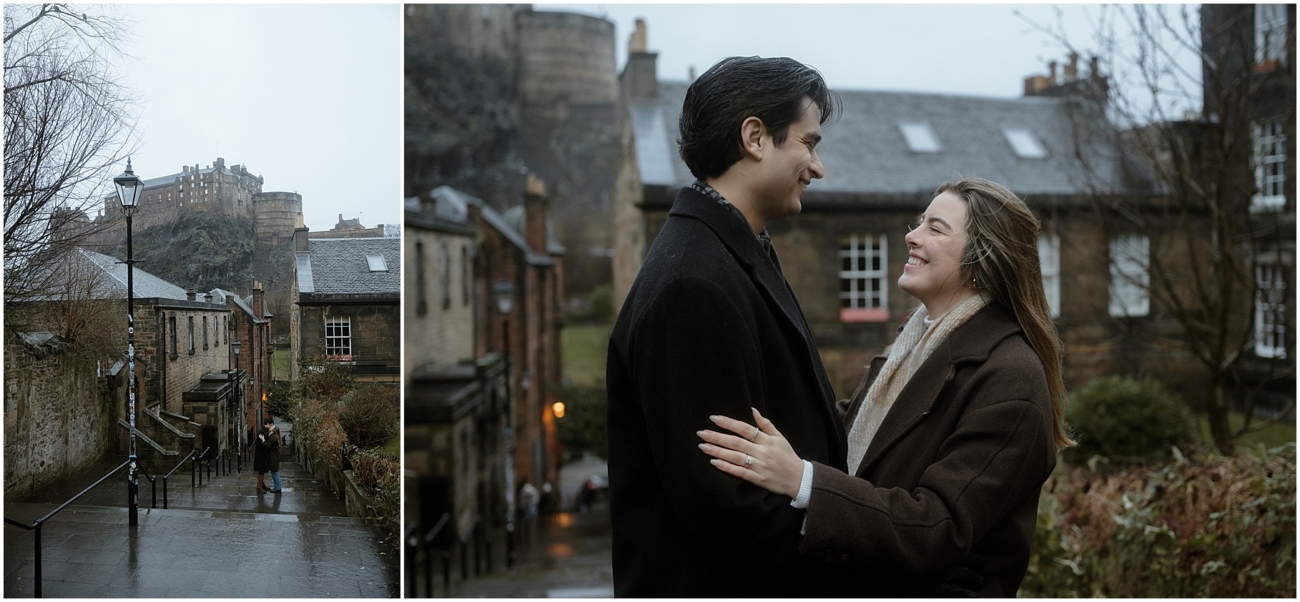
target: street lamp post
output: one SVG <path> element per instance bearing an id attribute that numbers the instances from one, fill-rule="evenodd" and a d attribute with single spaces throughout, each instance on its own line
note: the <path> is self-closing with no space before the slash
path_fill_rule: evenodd
<path id="1" fill-rule="evenodd" d="M 509 316 L 513 308 L 514 298 L 514 286 L 507 280 L 503 278 L 493 285 L 492 294 L 503 323 L 503 350 L 506 362 L 507 394 L 508 399 L 505 415 L 504 433 L 506 453 L 505 462 L 506 531 L 507 556 L 506 561 L 508 568 L 514 567 L 516 561 L 515 540 L 515 521 L 514 460 L 515 447 L 513 428 L 513 413 L 514 409 L 512 383 L 513 382 L 510 349 Z"/>
<path id="2" fill-rule="evenodd" d="M 240 369 L 239 359 L 241 343 L 237 337 L 230 344 L 235 359 L 236 387 L 236 405 L 238 413 L 237 420 L 238 421 L 236 446 L 237 472 L 242 474 L 242 461 L 243 439 L 242 435 L 244 428 L 242 394 L 243 387 L 239 373 Z"/>
<path id="3" fill-rule="evenodd" d="M 113 179 L 126 221 L 127 258 L 125 262 L 127 266 L 128 344 L 128 404 L 130 432 L 128 486 L 129 527 L 138 527 L 138 462 L 136 446 L 136 386 L 134 337 L 133 278 L 132 217 L 137 206 L 143 189 L 142 181 L 133 173 L 129 157 L 128 164 L 124 173 Z"/>

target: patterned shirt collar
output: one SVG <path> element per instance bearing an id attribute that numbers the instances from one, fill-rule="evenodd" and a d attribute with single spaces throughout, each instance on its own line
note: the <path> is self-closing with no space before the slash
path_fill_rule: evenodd
<path id="1" fill-rule="evenodd" d="M 713 187 L 701 179 L 697 179 L 691 186 L 691 188 L 728 208 L 738 219 L 742 221 L 747 229 L 751 227 L 747 219 L 740 210 L 728 201 Z M 768 230 L 764 227 L 757 237 L 762 248 L 780 272 L 781 267 Z"/>

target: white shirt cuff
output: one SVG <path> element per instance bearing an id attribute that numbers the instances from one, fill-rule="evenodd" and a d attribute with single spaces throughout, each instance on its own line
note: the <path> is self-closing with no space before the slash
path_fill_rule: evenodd
<path id="1" fill-rule="evenodd" d="M 798 509 L 806 509 L 809 504 L 811 493 L 813 467 L 810 461 L 803 460 L 804 468 L 802 475 L 800 487 L 797 496 L 792 500 L 791 505 Z"/>

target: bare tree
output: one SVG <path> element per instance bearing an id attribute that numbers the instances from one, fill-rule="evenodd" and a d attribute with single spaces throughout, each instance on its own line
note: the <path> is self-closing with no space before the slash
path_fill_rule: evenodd
<path id="1" fill-rule="evenodd" d="M 1156 177 L 1157 199 L 1136 200 L 1097 190 L 1095 207 L 1099 218 L 1147 238 L 1150 250 L 1123 257 L 1112 244 L 1112 274 L 1126 272 L 1120 264 L 1140 267 L 1129 284 L 1146 291 L 1152 309 L 1178 326 L 1168 330 L 1160 320 L 1115 320 L 1126 333 L 1148 343 L 1187 351 L 1204 370 L 1204 408 L 1216 448 L 1230 455 L 1239 436 L 1268 422 L 1255 420 L 1256 401 L 1269 386 L 1294 376 L 1294 361 L 1285 355 L 1294 352 L 1294 292 L 1290 285 L 1294 272 L 1295 196 L 1261 204 L 1259 136 L 1253 134 L 1262 118 L 1279 124 L 1293 155 L 1295 122 L 1294 5 L 1283 22 L 1281 47 L 1291 54 L 1271 63 L 1259 53 L 1252 5 L 1234 8 L 1167 5 L 1110 5 L 1097 7 L 1092 15 L 1094 55 L 1107 77 L 1104 111 L 1123 135 L 1123 152 L 1144 165 Z M 1282 338 L 1283 353 L 1259 353 L 1261 315 Z M 1261 300 L 1259 265 L 1285 265 L 1275 277 L 1284 280 Z M 1050 34 L 1076 57 L 1082 52 L 1070 42 L 1059 22 L 1055 25 L 1031 24 Z M 1229 419 L 1231 410 L 1241 411 L 1245 420 L 1234 428 Z M 1294 411 L 1294 394 L 1278 416 Z"/>
<path id="2" fill-rule="evenodd" d="M 48 295 L 59 282 L 42 279 L 58 272 L 39 269 L 40 263 L 57 258 L 92 235 L 88 214 L 111 187 L 109 181 L 133 147 L 134 116 L 129 112 L 135 100 L 115 76 L 112 59 L 124 56 L 118 48 L 127 29 L 122 18 L 76 12 L 66 4 L 4 6 L 4 254 L 5 302 L 20 301 Z"/>

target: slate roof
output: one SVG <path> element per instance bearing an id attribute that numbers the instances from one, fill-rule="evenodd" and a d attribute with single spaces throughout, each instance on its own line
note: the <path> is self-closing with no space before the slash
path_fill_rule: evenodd
<path id="1" fill-rule="evenodd" d="M 127 265 L 110 256 L 79 248 L 75 251 L 74 260 L 85 262 L 106 276 L 97 279 L 94 285 L 93 296 L 98 299 L 125 298 L 127 291 Z M 181 300 L 187 300 L 186 290 L 163 280 L 147 272 L 136 265 L 133 270 L 132 283 L 134 298 L 157 298 Z"/>
<path id="2" fill-rule="evenodd" d="M 843 109 L 835 121 L 823 128 L 824 139 L 817 148 L 828 176 L 811 184 L 804 202 L 811 205 L 845 203 L 848 196 L 916 194 L 925 199 L 941 181 L 974 175 L 999 182 L 1025 198 L 1037 195 L 1079 195 L 1096 189 L 1129 193 L 1114 130 L 1099 111 L 1081 102 L 1064 98 L 1030 97 L 1010 99 L 878 91 L 838 91 Z M 659 97 L 629 99 L 642 184 L 674 187 L 689 185 L 694 179 L 677 153 L 678 119 L 688 83 L 659 81 Z M 911 152 L 898 125 L 901 121 L 927 121 L 943 146 L 938 153 Z M 1025 128 L 1033 132 L 1048 152 L 1044 159 L 1018 157 L 1002 130 L 1007 127 Z M 1088 160 L 1086 165 L 1075 157 L 1075 145 Z"/>
<path id="3" fill-rule="evenodd" d="M 532 265 L 550 265 L 555 262 L 548 256 L 538 252 L 529 246 L 523 234 L 512 224 L 510 220 L 478 198 L 445 185 L 437 188 L 429 194 L 434 201 L 434 217 L 450 221 L 464 221 L 468 219 L 467 204 L 474 204 L 480 207 L 484 221 L 498 231 L 510 242 L 525 253 L 526 261 Z M 565 249 L 551 238 L 548 245 L 548 252 L 563 253 Z"/>
<path id="4" fill-rule="evenodd" d="M 366 238 L 308 239 L 309 251 L 297 253 L 299 292 L 319 294 L 376 295 L 400 295 L 400 257 L 401 239 L 397 237 L 370 237 Z M 387 270 L 372 272 L 367 261 L 367 255 L 383 255 Z"/>
<path id="5" fill-rule="evenodd" d="M 235 293 L 219 288 L 214 288 L 211 292 L 215 301 L 225 305 L 227 297 L 233 299 L 237 306 L 256 323 L 263 323 L 267 321 L 256 316 L 251 307 L 251 296 L 248 298 L 241 298 Z M 269 313 L 267 317 L 271 317 Z"/>

